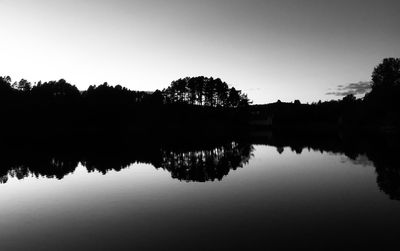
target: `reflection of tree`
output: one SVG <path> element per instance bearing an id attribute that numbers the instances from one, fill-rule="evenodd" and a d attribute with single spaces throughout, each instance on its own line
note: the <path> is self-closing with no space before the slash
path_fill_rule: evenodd
<path id="1" fill-rule="evenodd" d="M 389 168 L 384 168 L 382 169 L 377 169 L 377 183 L 381 191 L 382 191 L 388 195 L 392 199 L 396 200 L 400 200 L 400 169 L 398 168 L 393 169 Z"/>
<path id="2" fill-rule="evenodd" d="M 287 131 L 267 135 L 264 137 L 251 140 L 260 144 L 264 144 L 276 147 L 278 152 L 281 153 L 284 151 L 284 147 L 290 147 L 293 152 L 301 153 L 302 149 L 306 149 L 337 154 L 342 154 L 349 158 L 351 162 L 355 164 L 360 163 L 366 163 L 370 162 L 375 168 L 377 175 L 377 184 L 380 190 L 386 194 L 392 199 L 400 200 L 400 168 L 398 164 L 398 152 L 400 152 L 399 137 L 395 135 L 375 134 L 365 134 L 354 132 L 350 134 L 346 133 L 338 134 L 334 133 L 328 133 L 304 132 L 300 135 L 296 132 Z"/>
<path id="3" fill-rule="evenodd" d="M 135 143 L 133 146 L 115 142 L 111 144 L 107 141 L 99 144 L 95 143 L 80 148 L 75 144 L 66 144 L 62 147 L 50 146 L 49 148 L 33 147 L 26 149 L 11 148 L 1 151 L 0 168 L 0 183 L 6 183 L 10 177 L 22 179 L 29 176 L 55 178 L 60 179 L 73 172 L 80 162 L 90 172 L 96 171 L 105 174 L 112 170 L 117 171 L 128 167 L 133 163 L 146 163 L 169 171 L 173 178 L 185 181 L 195 181 L 200 182 L 220 180 L 231 171 L 246 165 L 252 156 L 253 146 L 247 143 L 214 143 L 210 145 L 200 147 L 190 143 L 178 149 L 174 146 L 162 147 L 156 141 L 145 144 Z M 400 200 L 400 171 L 397 158 L 400 149 L 398 137 L 378 135 L 372 135 L 340 134 L 326 134 L 322 135 L 313 133 L 298 134 L 294 132 L 286 132 L 280 133 L 274 133 L 247 139 L 247 142 L 275 146 L 280 154 L 286 146 L 296 153 L 301 153 L 302 149 L 312 149 L 316 151 L 343 154 L 355 163 L 359 162 L 361 157 L 363 162 L 371 161 L 377 173 L 377 184 L 380 190 L 385 193 L 392 199 Z"/>
<path id="4" fill-rule="evenodd" d="M 171 172 L 173 177 L 182 180 L 204 181 L 221 180 L 223 176 L 227 175 L 230 169 L 235 169 L 242 166 L 247 163 L 252 155 L 253 146 L 246 144 L 241 144 L 233 142 L 219 147 L 209 147 L 205 150 L 192 151 L 182 150 L 166 150 L 166 148 L 154 147 L 146 148 L 143 146 L 136 146 L 128 150 L 121 149 L 93 151 L 81 149 L 76 152 L 68 154 L 68 148 L 61 149 L 62 154 L 48 150 L 41 151 L 24 155 L 23 153 L 12 154 L 6 159 L 2 159 L 0 163 L 0 183 L 6 183 L 9 177 L 14 177 L 18 179 L 22 179 L 30 176 L 62 179 L 67 175 L 74 172 L 80 162 L 90 173 L 95 171 L 105 174 L 111 171 L 119 171 L 130 166 L 133 163 L 150 163 L 157 167 L 161 167 Z"/>
<path id="5" fill-rule="evenodd" d="M 8 179 L 8 176 L 19 179 L 23 179 L 30 176 L 39 177 L 54 178 L 61 179 L 69 173 L 73 173 L 79 161 L 75 159 L 71 159 L 67 158 L 46 156 L 47 157 L 39 157 L 26 159 L 19 162 L 12 163 L 8 168 L 8 170 L 2 172 L 2 176 L 0 179 L 0 183 L 6 183 Z"/>
<path id="6" fill-rule="evenodd" d="M 162 161 L 155 168 L 162 168 L 167 170 L 172 173 L 172 177 L 181 180 L 202 182 L 209 181 L 220 180 L 229 173 L 230 169 L 235 170 L 239 167 L 243 167 L 243 165 L 247 164 L 249 160 L 252 156 L 253 146 L 246 144 L 242 144 L 234 142 L 215 148 L 206 150 L 177 152 L 162 150 Z"/>
<path id="7" fill-rule="evenodd" d="M 398 147 L 392 147 L 390 148 L 386 147 L 382 147 L 382 145 L 378 145 L 374 150 L 367 153 L 368 158 L 373 162 L 376 171 L 377 177 L 377 183 L 380 190 L 386 194 L 392 199 L 396 200 L 400 200 L 400 168 L 398 164 Z"/>
<path id="8" fill-rule="evenodd" d="M 105 174 L 109 172 L 110 171 L 119 171 L 130 166 L 132 162 L 121 159 L 109 158 L 106 157 L 108 156 L 95 156 L 93 159 L 93 155 L 91 158 L 86 159 L 80 163 L 89 171 L 87 172 L 92 172 L 97 171 L 103 174 Z"/>

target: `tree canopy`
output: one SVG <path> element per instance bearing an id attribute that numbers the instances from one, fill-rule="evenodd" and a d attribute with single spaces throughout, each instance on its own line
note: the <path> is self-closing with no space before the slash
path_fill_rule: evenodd
<path id="1" fill-rule="evenodd" d="M 228 84 L 217 78 L 215 79 L 211 77 L 209 78 L 202 76 L 190 77 L 182 78 L 172 82 L 171 85 L 162 92 L 166 103 L 182 103 L 196 105 L 200 105 L 216 107 L 218 106 L 223 107 L 231 107 L 246 106 L 250 104 L 248 97 L 239 90 L 238 90 L 233 87 L 229 88 Z"/>
<path id="2" fill-rule="evenodd" d="M 396 109 L 397 106 L 400 105 L 400 58 L 385 58 L 379 65 L 374 68 L 372 75 L 372 91 L 365 96 L 365 101 L 370 105 L 376 107 L 380 107 L 391 110 Z"/>
<path id="3" fill-rule="evenodd" d="M 389 88 L 395 86 L 395 85 L 399 86 L 400 84 L 400 58 L 385 58 L 382 63 L 381 63 L 377 66 L 375 68 L 372 74 L 372 78 L 373 84 L 372 88 L 389 87 Z"/>
<path id="4" fill-rule="evenodd" d="M 9 97 L 28 96 L 45 100 L 60 100 L 83 99 L 93 103 L 120 103 L 131 104 L 135 103 L 158 104 L 167 104 L 176 103 L 215 107 L 233 107 L 246 106 L 250 104 L 248 97 L 239 90 L 229 86 L 219 78 L 207 78 L 202 76 L 196 77 L 188 77 L 172 81 L 171 85 L 162 91 L 157 90 L 154 92 L 133 91 L 119 85 L 111 86 L 106 82 L 98 86 L 90 85 L 86 91 L 79 91 L 77 87 L 69 83 L 63 79 L 56 81 L 40 82 L 33 84 L 23 78 L 18 82 L 12 83 L 11 78 L 7 77 L 0 77 L 0 89 L 1 95 Z"/>

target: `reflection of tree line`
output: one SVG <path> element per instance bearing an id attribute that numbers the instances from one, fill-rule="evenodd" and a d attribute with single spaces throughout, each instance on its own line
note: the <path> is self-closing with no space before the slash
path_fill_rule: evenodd
<path id="1" fill-rule="evenodd" d="M 235 170 L 239 167 L 243 167 L 243 165 L 247 164 L 252 156 L 253 147 L 248 144 L 243 145 L 233 142 L 222 146 L 211 149 L 196 151 L 190 151 L 177 153 L 172 151 L 162 151 L 161 155 L 162 157 L 161 162 L 155 167 L 165 169 L 172 173 L 172 177 L 180 180 L 191 181 L 197 181 L 201 182 L 208 181 L 220 180 L 229 173 L 230 170 Z"/>
<path id="2" fill-rule="evenodd" d="M 84 153 L 72 150 L 72 153 L 60 154 L 49 151 L 27 153 L 25 155 L 21 152 L 8 154 L 4 154 L 0 166 L 0 183 L 7 183 L 9 176 L 21 179 L 32 176 L 39 177 L 62 179 L 67 175 L 74 172 L 80 162 L 89 172 L 101 172 L 103 175 L 110 171 L 119 171 L 129 166 L 134 163 L 144 163 L 151 164 L 157 168 L 161 168 L 171 172 L 173 178 L 183 181 L 195 181 L 200 182 L 220 180 L 232 170 L 234 170 L 247 164 L 252 155 L 253 148 L 251 145 L 231 142 L 221 145 L 208 147 L 204 150 L 190 150 L 190 148 L 175 150 L 168 148 L 161 148 L 153 147 L 142 149 L 139 147 L 135 147 L 128 150 L 118 149 L 102 151 L 96 151 Z"/>
<path id="3" fill-rule="evenodd" d="M 343 154 L 353 161 L 360 163 L 360 156 L 366 156 L 365 160 L 373 163 L 376 170 L 378 187 L 392 199 L 400 200 L 400 169 L 397 156 L 400 149 L 399 142 L 399 136 L 393 135 L 388 136 L 380 135 L 362 135 L 355 132 L 339 134 L 334 133 L 306 132 L 281 131 L 281 132 L 268 133 L 262 132 L 262 135 L 242 137 L 238 142 L 204 144 L 197 146 L 189 143 L 179 148 L 175 146 L 161 146 L 154 142 L 146 144 L 136 144 L 132 147 L 128 144 L 110 143 L 98 145 L 103 146 L 108 144 L 109 148 L 102 148 L 94 144 L 80 148 L 74 144 L 65 144 L 60 148 L 54 146 L 49 148 L 31 147 L 26 149 L 10 148 L 2 153 L 0 161 L 0 183 L 6 183 L 9 176 L 21 179 L 30 176 L 62 179 L 66 175 L 74 172 L 80 162 L 90 172 L 100 172 L 104 174 L 112 170 L 119 171 L 129 166 L 133 163 L 146 163 L 169 171 L 173 178 L 183 181 L 195 181 L 200 182 L 220 180 L 228 174 L 230 170 L 234 170 L 247 164 L 252 156 L 253 148 L 252 144 L 261 144 L 275 146 L 279 153 L 286 151 L 287 147 L 299 154 L 305 149 L 338 154 Z M 91 151 L 86 149 L 96 148 Z M 17 151 L 9 149 L 19 149 Z"/>
<path id="4" fill-rule="evenodd" d="M 372 162 L 375 168 L 377 175 L 377 184 L 380 190 L 386 194 L 392 199 L 400 200 L 400 169 L 398 157 L 400 150 L 400 137 L 396 134 L 364 134 L 353 131 L 340 133 L 329 132 L 295 131 L 282 131 L 273 133 L 264 133 L 263 136 L 258 135 L 248 140 L 256 144 L 264 144 L 274 146 L 281 155 L 287 146 L 294 152 L 301 154 L 304 149 L 337 154 L 342 154 L 349 158 L 350 160 L 359 164 L 363 160 L 359 157 L 366 157 L 365 160 L 368 164 Z"/>
<path id="5" fill-rule="evenodd" d="M 18 179 L 21 179 L 32 176 L 37 177 L 41 177 L 54 178 L 61 179 L 68 174 L 74 172 L 79 162 L 79 161 L 71 159 L 67 159 L 54 157 L 43 158 L 26 161 L 20 161 L 12 163 L 8 166 L 4 166 L 3 162 L 0 171 L 0 183 L 6 183 L 8 180 L 8 176 L 14 177 Z"/>

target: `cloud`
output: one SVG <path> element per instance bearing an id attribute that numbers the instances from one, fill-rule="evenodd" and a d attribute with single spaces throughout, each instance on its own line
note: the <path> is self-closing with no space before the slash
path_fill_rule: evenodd
<path id="1" fill-rule="evenodd" d="M 362 95 L 368 93 L 371 89 L 371 81 L 361 81 L 357 83 L 351 83 L 344 85 L 339 85 L 332 91 L 327 92 L 326 95 L 345 96 L 350 95 L 348 94 L 358 95 Z"/>

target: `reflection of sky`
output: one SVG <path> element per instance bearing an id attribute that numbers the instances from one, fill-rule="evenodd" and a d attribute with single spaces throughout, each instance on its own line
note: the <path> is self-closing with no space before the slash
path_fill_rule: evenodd
<path id="1" fill-rule="evenodd" d="M 194 0 L 107 0 L 0 0 L 0 29 L 2 33 L 0 48 L 0 74 L 9 75 L 17 79 L 24 77 L 31 81 L 65 78 L 82 89 L 92 84 L 100 84 L 105 81 L 140 90 L 152 90 L 165 88 L 171 81 L 181 77 L 202 75 L 218 77 L 246 92 L 257 103 L 273 102 L 279 99 L 283 101 L 316 101 L 335 97 L 324 95 L 328 90 L 342 84 L 369 81 L 372 70 L 384 57 L 399 57 L 400 34 L 397 29 L 400 18 L 398 12 L 400 4 L 398 0 L 339 0 L 331 1 L 309 0 L 296 1 L 280 0 L 204 0 L 200 1 Z"/>
<path id="2" fill-rule="evenodd" d="M 106 249 L 128 244 L 138 248 L 151 247 L 173 247 L 185 249 L 192 244 L 199 248 L 224 242 L 230 247 L 239 247 L 242 243 L 253 244 L 270 236 L 270 245 L 284 236 L 285 240 L 323 240 L 331 235 L 343 240 L 351 236 L 351 240 L 378 239 L 382 231 L 378 226 L 384 225 L 389 228 L 400 219 L 400 203 L 390 200 L 378 190 L 373 166 L 366 167 L 343 161 L 343 157 L 304 150 L 300 155 L 287 149 L 280 155 L 275 147 L 255 146 L 254 156 L 246 167 L 232 171 L 221 182 L 187 183 L 172 179 L 167 171 L 156 169 L 149 165 L 136 164 L 119 172 L 111 171 L 105 175 L 95 172 L 89 173 L 81 166 L 73 173 L 61 180 L 28 178 L 18 181 L 12 178 L 5 184 L 0 185 L 0 242 L 5 250 L 23 247 L 33 249 L 40 247 L 54 250 L 101 247 Z"/>

